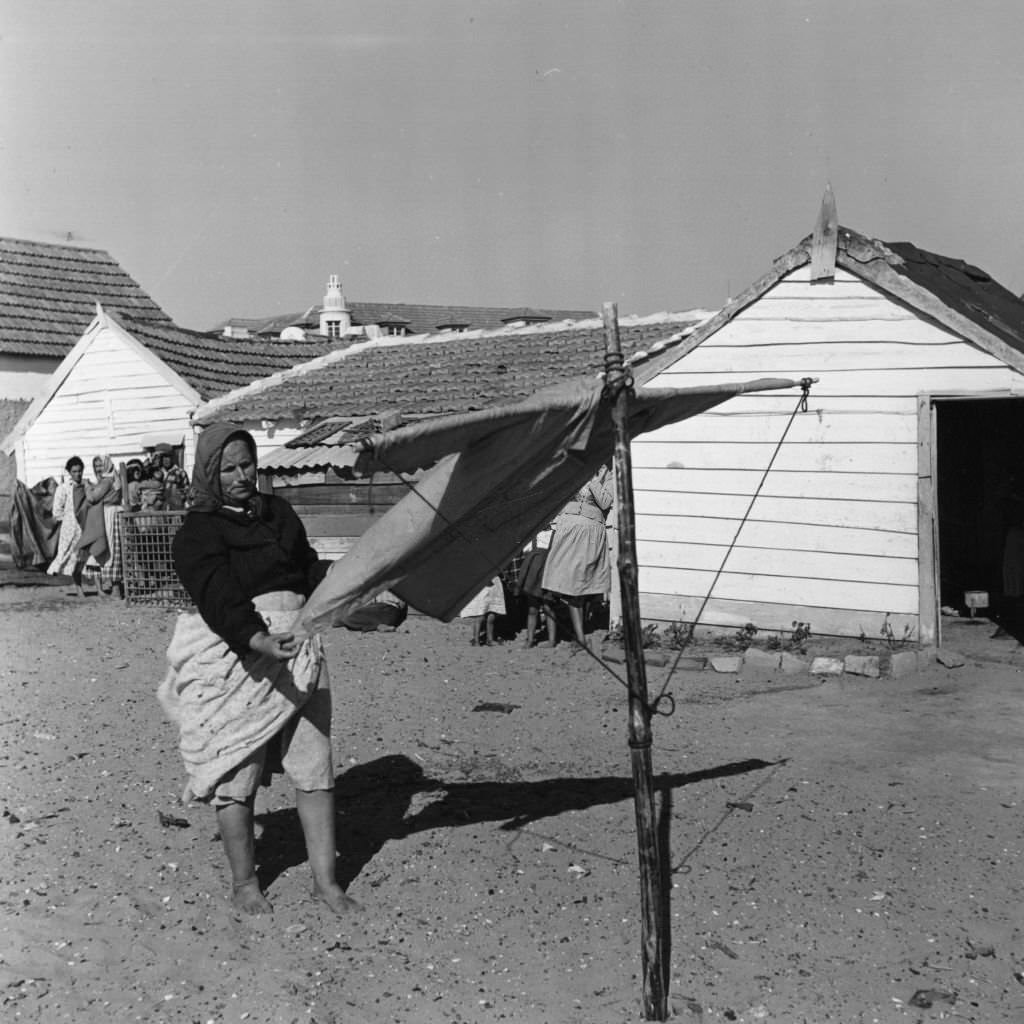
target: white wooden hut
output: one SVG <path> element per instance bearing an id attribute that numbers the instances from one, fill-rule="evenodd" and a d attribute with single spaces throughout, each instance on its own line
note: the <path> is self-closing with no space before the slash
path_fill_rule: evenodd
<path id="1" fill-rule="evenodd" d="M 325 351 L 330 343 L 322 339 L 298 341 L 263 338 L 230 339 L 187 330 L 173 324 L 137 321 L 125 314 L 117 316 L 96 305 L 96 315 L 0 445 L 0 450 L 17 455 L 18 477 L 29 486 L 49 476 L 58 478 L 69 455 L 80 455 L 88 467 L 94 454 L 109 454 L 116 462 L 144 454 L 160 442 L 176 447 L 179 461 L 190 473 L 194 455 L 193 411 L 211 398 Z M 282 443 L 272 429 L 262 432 L 267 450 Z"/>
<path id="2" fill-rule="evenodd" d="M 151 324 L 171 324 L 170 318 L 105 250 L 0 237 L 0 437 L 14 428 L 32 400 L 46 388 L 49 378 L 82 335 L 92 318 L 98 301 L 109 310 L 130 315 L 137 320 Z M 0 453 L 0 515 L 4 515 L 17 473 L 14 460 Z"/>
<path id="3" fill-rule="evenodd" d="M 685 387 L 761 377 L 815 378 L 806 411 L 793 415 L 796 399 L 769 393 L 739 396 L 710 412 L 638 439 L 633 446 L 641 609 L 644 620 L 666 624 L 677 620 L 729 631 L 747 625 L 787 633 L 803 622 L 816 634 L 878 637 L 885 632 L 927 643 L 939 640 L 941 605 L 963 610 L 965 590 L 983 590 L 995 605 L 1002 589 L 1002 554 L 1011 478 L 1024 475 L 1018 440 L 1024 430 L 1024 303 L 976 267 L 903 244 L 874 241 L 832 222 L 780 257 L 768 273 L 675 348 L 634 367 L 641 384 Z"/>

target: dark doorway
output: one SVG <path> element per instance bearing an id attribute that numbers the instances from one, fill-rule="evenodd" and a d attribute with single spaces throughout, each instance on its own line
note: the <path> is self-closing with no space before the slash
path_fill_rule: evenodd
<path id="1" fill-rule="evenodd" d="M 964 595 L 969 591 L 985 591 L 990 605 L 974 613 L 1018 629 L 1010 620 L 1015 601 L 1004 586 L 1004 554 L 1010 529 L 1024 524 L 1024 399 L 1009 399 L 936 400 L 936 461 L 940 604 L 966 617 L 971 613 Z M 1010 577 L 1024 574 L 1024 565 L 1010 565 Z"/>

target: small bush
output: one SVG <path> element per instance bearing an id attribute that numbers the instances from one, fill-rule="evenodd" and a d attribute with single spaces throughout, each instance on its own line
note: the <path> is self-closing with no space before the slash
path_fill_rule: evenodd
<path id="1" fill-rule="evenodd" d="M 666 647 L 675 650 L 683 650 L 693 641 L 694 625 L 673 620 L 665 629 L 663 641 Z"/>
<path id="2" fill-rule="evenodd" d="M 909 623 L 905 624 L 901 635 L 897 636 L 889 620 L 890 613 L 886 613 L 879 633 L 889 650 L 898 650 L 908 646 L 913 643 L 914 629 Z"/>

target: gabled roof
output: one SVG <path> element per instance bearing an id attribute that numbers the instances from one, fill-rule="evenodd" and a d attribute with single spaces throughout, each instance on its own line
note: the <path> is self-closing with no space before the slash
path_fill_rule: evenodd
<path id="1" fill-rule="evenodd" d="M 490 331 L 455 332 L 400 339 L 376 339 L 341 349 L 214 400 L 198 410 L 194 419 L 201 424 L 217 419 L 283 419 L 314 420 L 329 416 L 366 416 L 390 409 L 410 417 L 471 410 L 525 397 L 553 383 L 582 375 L 597 375 L 603 368 L 605 342 L 602 320 L 592 319 Z M 621 318 L 619 330 L 623 353 L 627 357 L 679 344 L 694 327 L 709 315 L 705 310 Z"/>
<path id="2" fill-rule="evenodd" d="M 1024 302 L 982 270 L 959 259 L 933 254 L 906 242 L 885 243 L 840 226 L 837 231 L 836 266 L 856 275 L 927 318 L 953 332 L 1017 370 L 1024 372 Z M 771 270 L 691 333 L 683 345 L 646 362 L 635 374 L 639 382 L 646 383 L 679 360 L 764 295 L 790 272 L 811 262 L 813 235 L 808 236 L 774 262 Z"/>
<path id="3" fill-rule="evenodd" d="M 0 353 L 63 358 L 74 346 L 93 319 L 98 301 L 109 311 L 131 315 L 136 321 L 152 324 L 170 324 L 170 318 L 106 251 L 73 246 L 0 238 Z"/>
<path id="4" fill-rule="evenodd" d="M 555 321 L 592 319 L 595 315 L 594 311 L 462 306 L 348 301 L 347 306 L 353 326 L 389 323 L 399 323 L 407 325 L 409 333 L 414 335 L 434 333 L 443 328 L 458 325 L 478 330 L 499 330 L 510 320 L 521 319 Z M 318 328 L 321 308 L 318 304 L 302 312 L 281 314 L 263 318 L 231 318 L 212 328 L 210 333 L 220 333 L 228 324 L 246 328 L 252 334 L 278 333 L 285 327 L 291 325 L 305 325 Z"/>

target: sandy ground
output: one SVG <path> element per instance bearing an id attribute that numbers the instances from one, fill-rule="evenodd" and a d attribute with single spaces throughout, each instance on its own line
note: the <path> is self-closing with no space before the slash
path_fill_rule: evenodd
<path id="1" fill-rule="evenodd" d="M 174 613 L 93 598 L 69 599 L 62 588 L 2 587 L 0 591 L 0 895 L 0 1019 L 13 1022 L 221 1022 L 609 1024 L 642 1019 L 638 871 L 623 684 L 589 658 L 568 648 L 468 647 L 465 626 L 414 619 L 395 634 L 330 634 L 329 653 L 334 697 L 340 878 L 366 910 L 339 921 L 308 899 L 309 877 L 292 797 L 283 779 L 259 796 L 261 875 L 275 908 L 271 917 L 241 921 L 226 903 L 226 871 L 210 810 L 176 803 L 182 780 L 173 734 L 153 698 Z M 674 1020 L 796 1023 L 958 1020 L 990 1024 L 1024 1020 L 1024 913 L 1021 898 L 1022 661 L 1016 646 L 992 660 L 980 649 L 961 669 L 934 668 L 899 680 L 735 677 L 678 672 L 669 683 L 678 711 L 654 721 L 654 758 L 671 870 L 670 1003 Z M 666 670 L 651 669 L 651 690 L 660 690 Z"/>

